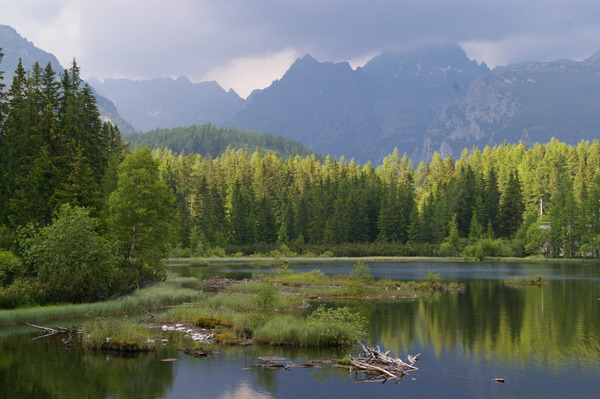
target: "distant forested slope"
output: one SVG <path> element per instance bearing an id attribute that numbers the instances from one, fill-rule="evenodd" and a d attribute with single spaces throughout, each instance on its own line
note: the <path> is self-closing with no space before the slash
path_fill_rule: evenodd
<path id="1" fill-rule="evenodd" d="M 158 129 L 143 133 L 128 133 L 123 136 L 123 140 L 130 143 L 132 147 L 148 145 L 152 148 L 166 147 L 178 153 L 192 154 L 196 153 L 206 157 L 218 157 L 229 147 L 250 152 L 257 150 L 261 152 L 272 151 L 284 158 L 297 155 L 306 156 L 315 153 L 311 149 L 296 141 L 281 136 L 231 128 L 219 128 L 210 124 L 168 129 Z"/>

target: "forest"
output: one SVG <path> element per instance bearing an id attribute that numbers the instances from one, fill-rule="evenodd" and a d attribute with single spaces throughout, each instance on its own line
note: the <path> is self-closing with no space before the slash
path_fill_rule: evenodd
<path id="1" fill-rule="evenodd" d="M 160 163 L 160 175 L 175 195 L 178 215 L 178 247 L 187 256 L 269 253 L 316 255 L 326 252 L 341 256 L 462 256 L 480 259 L 487 256 L 597 257 L 599 248 L 600 176 L 600 142 L 581 141 L 576 147 L 553 140 L 546 144 L 536 144 L 530 148 L 521 143 L 465 150 L 457 160 L 435 154 L 429 162 L 414 166 L 409 158 L 394 151 L 378 166 L 328 157 L 319 162 L 314 155 L 283 158 L 273 153 L 262 154 L 230 149 L 217 158 L 178 154 L 163 148 L 152 152 Z"/>
<path id="2" fill-rule="evenodd" d="M 10 84 L 0 83 L 0 308 L 64 302 L 87 302 L 111 298 L 165 277 L 163 259 L 169 256 L 201 257 L 218 256 L 433 256 L 473 258 L 521 256 L 567 257 L 596 257 L 600 256 L 600 141 L 583 141 L 572 147 L 556 140 L 528 147 L 522 143 L 466 150 L 456 159 L 435 154 L 429 162 L 416 164 L 396 150 L 377 165 L 304 153 L 295 154 L 257 149 L 262 139 L 254 137 L 253 145 L 230 146 L 218 153 L 192 153 L 186 145 L 175 150 L 166 147 L 129 149 L 115 126 L 101 118 L 91 89 L 81 79 L 77 62 L 58 76 L 49 65 L 43 68 L 37 64 L 27 72 L 20 63 Z M 167 143 L 183 138 L 199 152 L 203 142 L 221 143 L 224 136 L 241 132 L 207 126 L 152 133 Z M 264 142 L 279 145 L 284 142 L 265 137 Z"/>
<path id="3" fill-rule="evenodd" d="M 307 156 L 314 153 L 311 149 L 292 139 L 268 133 L 262 133 L 232 128 L 221 128 L 208 124 L 168 129 L 158 129 L 142 133 L 131 132 L 122 134 L 123 141 L 127 142 L 132 148 L 149 146 L 153 149 L 162 147 L 166 147 L 178 153 L 191 154 L 198 154 L 205 157 L 219 157 L 228 147 L 243 149 L 248 152 L 258 151 L 262 153 L 275 152 L 283 158 L 296 155 Z"/>
<path id="4" fill-rule="evenodd" d="M 0 309 L 51 303 L 88 302 L 103 300 L 164 278 L 165 273 L 162 261 L 175 237 L 174 196 L 159 176 L 158 162 L 147 148 L 131 153 L 122 143 L 118 128 L 101 118 L 91 88 L 81 80 L 79 68 L 74 60 L 71 68 L 58 75 L 49 64 L 44 69 L 37 63 L 27 72 L 19 62 L 11 84 L 0 87 L 0 200 Z"/>

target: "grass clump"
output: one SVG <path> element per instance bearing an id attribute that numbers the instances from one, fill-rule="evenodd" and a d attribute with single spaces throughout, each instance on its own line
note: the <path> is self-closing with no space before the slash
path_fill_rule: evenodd
<path id="1" fill-rule="evenodd" d="M 82 332 L 83 337 L 82 341 L 85 348 L 96 350 L 100 349 L 121 351 L 126 352 L 151 351 L 155 349 L 154 341 L 149 331 L 138 323 L 133 322 L 125 318 L 118 319 L 114 318 L 97 318 L 92 321 L 85 323 Z"/>
<path id="2" fill-rule="evenodd" d="M 254 341 L 258 343 L 286 346 L 319 347 L 337 347 L 354 345 L 357 340 L 365 339 L 366 333 L 366 322 L 365 318 L 346 307 L 336 308 L 325 308 L 322 304 L 305 319 L 300 318 L 289 315 L 275 317 L 254 331 Z"/>
<path id="3" fill-rule="evenodd" d="M 221 319 L 210 317 L 199 317 L 196 321 L 195 325 L 198 327 L 208 329 L 214 329 L 221 326 L 226 327 L 232 327 L 232 324 L 229 322 Z"/>

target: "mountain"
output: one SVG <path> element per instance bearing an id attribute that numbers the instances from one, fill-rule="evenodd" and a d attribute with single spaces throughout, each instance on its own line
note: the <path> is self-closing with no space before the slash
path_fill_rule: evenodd
<path id="1" fill-rule="evenodd" d="M 227 124 L 235 127 L 279 134 L 299 141 L 321 152 L 339 156 L 355 154 L 357 147 L 370 154 L 379 152 L 384 144 L 379 139 L 382 135 L 371 104 L 377 100 L 375 83 L 361 71 L 354 71 L 348 63 L 321 63 L 308 55 L 294 63 L 283 77 L 264 90 L 254 92 L 244 109 L 237 113 Z"/>
<path id="2" fill-rule="evenodd" d="M 58 60 L 55 56 L 36 47 L 30 42 L 18 34 L 14 28 L 6 25 L 0 25 L 0 48 L 4 56 L 0 64 L 0 70 L 4 71 L 4 83 L 9 87 L 20 58 L 25 69 L 29 71 L 34 64 L 37 61 L 43 68 L 49 63 L 57 74 L 63 73 L 64 69 Z M 95 92 L 98 107 L 103 118 L 109 120 L 118 125 L 121 131 L 128 131 L 132 130 L 131 125 L 122 118 L 114 105 L 111 101 Z"/>
<path id="3" fill-rule="evenodd" d="M 208 123 L 221 124 L 232 116 L 243 107 L 244 101 L 231 89 L 228 93 L 213 81 L 209 82 L 193 83 L 183 75 L 176 79 L 164 78 L 136 81 L 128 79 L 106 79 L 102 82 L 95 79 L 90 79 L 90 84 L 100 93 L 113 101 L 125 119 L 129 121 L 137 131 L 146 131 L 158 128 L 169 128 Z"/>
<path id="4" fill-rule="evenodd" d="M 362 68 L 352 69 L 348 63 L 319 62 L 309 55 L 297 60 L 282 78 L 264 90 L 256 91 L 249 98 L 245 107 L 225 124 L 235 127 L 276 133 L 298 140 L 320 152 L 365 161 L 369 160 L 378 162 L 396 147 L 412 156 L 419 156 L 422 146 L 424 132 L 446 104 L 464 94 L 473 80 L 490 72 L 486 65 L 469 60 L 461 48 L 452 43 L 441 46 L 398 54 L 383 54 L 372 59 Z"/>
<path id="5" fill-rule="evenodd" d="M 500 144 L 505 141 L 513 143 L 521 141 L 528 145 L 538 142 L 547 142 L 553 137 L 569 144 L 575 144 L 583 139 L 590 140 L 597 139 L 600 134 L 600 52 L 581 62 L 562 60 L 526 64 L 519 67 L 499 67 L 474 81 L 465 95 L 454 102 L 445 106 L 427 132 L 421 150 L 421 157 L 428 158 L 435 150 L 444 155 L 458 155 L 464 147 Z"/>

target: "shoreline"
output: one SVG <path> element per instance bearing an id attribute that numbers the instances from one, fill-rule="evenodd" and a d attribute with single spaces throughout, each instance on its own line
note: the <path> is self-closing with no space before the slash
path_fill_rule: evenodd
<path id="1" fill-rule="evenodd" d="M 169 258 L 165 260 L 166 266 L 181 266 L 193 263 L 201 264 L 201 266 L 213 264 L 252 264 L 284 262 L 288 264 L 321 263 L 346 262 L 353 262 L 358 261 L 380 263 L 485 263 L 543 263 L 547 262 L 556 263 L 600 263 L 600 259 L 566 258 L 546 258 L 490 257 L 483 260 L 473 259 L 469 259 L 461 257 L 407 257 L 385 256 L 348 257 L 258 257 L 244 256 L 246 257 L 203 257 L 181 258 Z"/>

